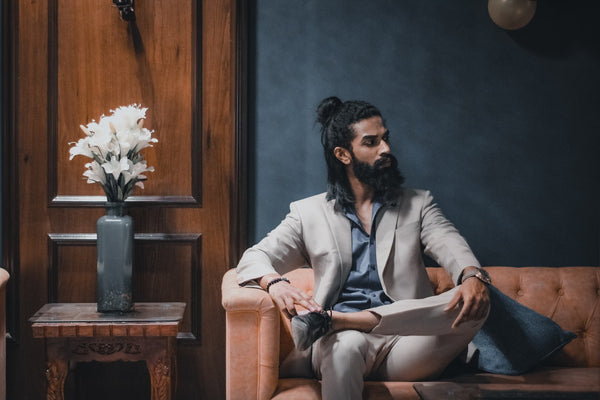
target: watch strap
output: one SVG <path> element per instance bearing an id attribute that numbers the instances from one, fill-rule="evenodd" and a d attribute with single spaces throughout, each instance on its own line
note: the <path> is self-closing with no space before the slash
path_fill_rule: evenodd
<path id="1" fill-rule="evenodd" d="M 460 284 L 461 283 L 470 278 L 474 277 L 478 279 L 486 285 L 491 283 L 491 280 L 488 273 L 482 269 L 478 268 L 477 270 L 472 270 L 464 274 L 461 278 Z"/>

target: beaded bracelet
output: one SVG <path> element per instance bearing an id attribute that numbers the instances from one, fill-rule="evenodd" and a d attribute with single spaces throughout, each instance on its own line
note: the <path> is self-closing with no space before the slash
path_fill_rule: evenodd
<path id="1" fill-rule="evenodd" d="M 277 283 L 283 281 L 287 282 L 289 285 L 290 281 L 286 278 L 284 277 L 280 277 L 272 280 L 268 283 L 266 287 L 266 291 L 269 292 L 269 290 L 272 285 Z"/>

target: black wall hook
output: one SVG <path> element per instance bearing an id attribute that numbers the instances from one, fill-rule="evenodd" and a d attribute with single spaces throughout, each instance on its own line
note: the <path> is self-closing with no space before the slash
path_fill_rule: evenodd
<path id="1" fill-rule="evenodd" d="M 134 0 L 113 0 L 114 5 L 118 8 L 121 18 L 125 21 L 135 21 L 136 17 L 134 11 Z"/>

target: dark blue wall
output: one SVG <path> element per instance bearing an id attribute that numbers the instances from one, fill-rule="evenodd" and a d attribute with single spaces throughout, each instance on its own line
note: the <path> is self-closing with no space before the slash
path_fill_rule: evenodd
<path id="1" fill-rule="evenodd" d="M 370 101 L 381 109 L 392 134 L 392 146 L 410 187 L 431 189 L 445 213 L 466 237 L 484 265 L 599 265 L 600 244 L 599 188 L 600 180 L 600 46 L 599 1 L 540 0 L 533 22 L 521 30 L 510 33 L 496 26 L 488 16 L 487 1 L 305 0 L 300 1 L 256 0 L 250 2 L 250 170 L 249 245 L 260 239 L 286 215 L 289 202 L 325 190 L 325 168 L 314 111 L 320 100 L 329 95 Z"/>

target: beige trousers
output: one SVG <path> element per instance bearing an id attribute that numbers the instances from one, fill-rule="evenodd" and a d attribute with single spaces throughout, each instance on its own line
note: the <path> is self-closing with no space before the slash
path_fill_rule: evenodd
<path id="1" fill-rule="evenodd" d="M 452 325 L 460 310 L 443 311 L 455 293 L 456 288 L 443 294 L 422 299 L 397 301 L 392 304 L 379 307 L 369 310 L 381 316 L 380 324 L 369 333 L 365 333 L 352 330 L 340 331 L 327 335 L 316 342 L 312 347 L 312 366 L 314 374 L 322 380 L 322 400 L 337 400 L 362 399 L 364 379 L 398 381 L 410 381 L 430 379 L 437 376 L 458 356 L 464 351 L 485 320 L 468 321 L 453 329 Z"/>

